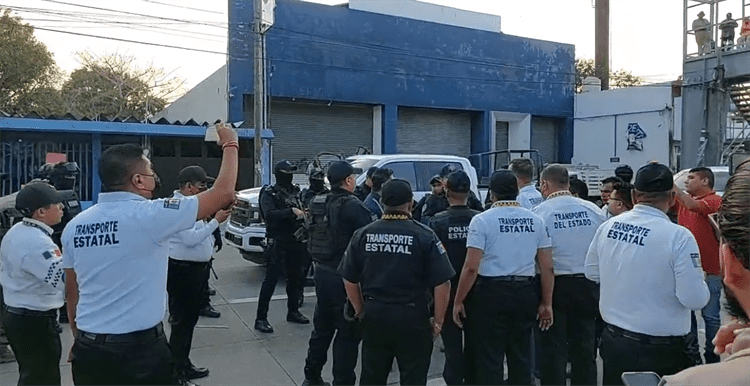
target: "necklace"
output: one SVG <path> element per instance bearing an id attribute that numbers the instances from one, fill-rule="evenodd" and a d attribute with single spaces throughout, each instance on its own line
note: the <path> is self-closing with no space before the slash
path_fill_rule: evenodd
<path id="1" fill-rule="evenodd" d="M 407 220 L 411 219 L 411 215 L 401 212 L 394 212 L 392 213 L 387 213 L 383 215 L 381 219 L 384 220 Z"/>

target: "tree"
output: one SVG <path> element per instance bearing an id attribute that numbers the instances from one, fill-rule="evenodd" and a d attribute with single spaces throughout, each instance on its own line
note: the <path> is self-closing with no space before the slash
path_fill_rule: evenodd
<path id="1" fill-rule="evenodd" d="M 27 114 L 34 112 L 45 115 L 61 113 L 58 88 L 61 82 L 62 75 L 47 47 L 34 37 L 34 28 L 24 23 L 20 17 L 12 17 L 8 9 L 0 10 L 0 110 L 12 114 Z"/>
<path id="2" fill-rule="evenodd" d="M 70 77 L 62 86 L 62 95 L 67 111 L 88 117 L 117 118 L 123 119 L 132 117 L 142 121 L 166 107 L 167 103 L 183 92 L 184 80 L 166 73 L 164 70 L 150 66 L 143 68 L 137 66 L 134 57 L 115 53 L 98 57 L 89 52 L 77 53 L 81 67 L 73 72 Z"/>
<path id="3" fill-rule="evenodd" d="M 634 75 L 629 71 L 621 69 L 614 72 L 610 72 L 610 88 L 613 89 L 622 88 L 641 85 L 645 79 Z M 595 76 L 595 63 L 593 59 L 580 59 L 576 59 L 576 93 L 581 93 L 583 80 L 584 79 L 589 76 Z"/>

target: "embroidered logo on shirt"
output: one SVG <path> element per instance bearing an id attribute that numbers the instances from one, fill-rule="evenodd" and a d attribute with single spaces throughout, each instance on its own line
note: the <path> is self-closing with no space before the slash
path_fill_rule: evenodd
<path id="1" fill-rule="evenodd" d="M 700 268 L 702 267 L 699 253 L 691 253 L 691 259 L 695 268 Z"/>
<path id="2" fill-rule="evenodd" d="M 447 252 L 445 248 L 442 243 L 443 242 L 438 242 L 436 245 L 440 254 L 446 254 Z"/>
<path id="3" fill-rule="evenodd" d="M 58 248 L 54 250 L 46 251 L 42 254 L 46 261 L 47 260 L 54 257 L 60 257 L 61 255 L 61 253 Z"/>
<path id="4" fill-rule="evenodd" d="M 168 198 L 164 200 L 164 208 L 171 209 L 179 210 L 180 204 L 181 199 L 170 198 Z"/>

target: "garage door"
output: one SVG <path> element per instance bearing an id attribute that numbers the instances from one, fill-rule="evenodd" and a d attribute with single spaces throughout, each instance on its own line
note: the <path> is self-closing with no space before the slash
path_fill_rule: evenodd
<path id="1" fill-rule="evenodd" d="M 509 123 L 507 122 L 497 121 L 496 123 L 495 150 L 499 151 L 500 150 L 507 150 L 509 147 Z"/>
<path id="2" fill-rule="evenodd" d="M 531 148 L 538 150 L 545 163 L 553 163 L 557 162 L 558 136 L 559 119 L 540 117 L 532 117 L 531 126 Z"/>
<path id="3" fill-rule="evenodd" d="M 439 154 L 467 156 L 471 153 L 471 115 L 467 112 L 458 112 L 430 109 L 408 108 L 399 108 L 398 118 L 397 147 L 399 153 L 408 154 Z"/>
<path id="4" fill-rule="evenodd" d="M 372 142 L 373 112 L 371 106 L 359 105 L 334 105 L 280 101 L 272 101 L 270 109 L 269 129 L 273 130 L 273 156 L 274 162 L 285 159 L 295 162 L 304 158 L 313 159 L 319 152 L 331 152 L 349 155 L 355 154 L 359 145 L 372 150 Z M 251 127 L 253 120 L 252 101 L 252 96 L 246 96 L 245 118 Z"/>

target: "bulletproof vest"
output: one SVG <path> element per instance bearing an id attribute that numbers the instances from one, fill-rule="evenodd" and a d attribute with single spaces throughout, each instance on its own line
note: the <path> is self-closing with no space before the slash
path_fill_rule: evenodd
<path id="1" fill-rule="evenodd" d="M 81 203 L 75 191 L 71 190 L 60 191 L 65 195 L 63 203 L 63 216 L 61 221 L 59 224 L 52 226 L 53 231 L 52 238 L 54 243 L 62 250 L 62 244 L 61 239 L 62 233 L 66 225 L 77 215 L 82 212 Z"/>
<path id="2" fill-rule="evenodd" d="M 329 193 L 324 193 L 315 196 L 309 203 L 309 219 L 307 249 L 310 254 L 315 261 L 325 261 L 330 260 L 333 254 L 333 249 L 334 237 L 329 222 Z"/>

